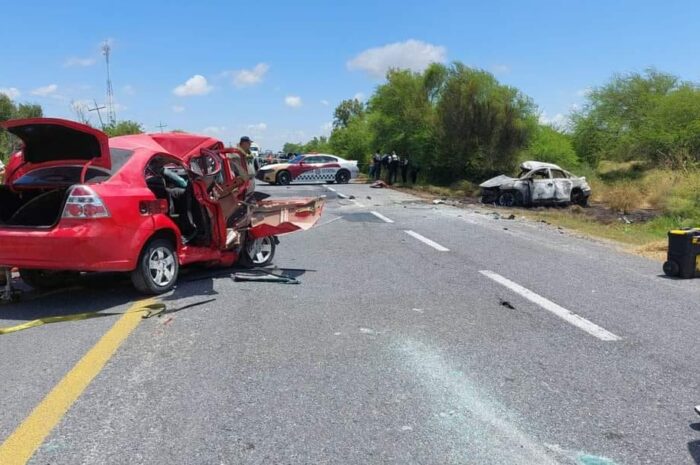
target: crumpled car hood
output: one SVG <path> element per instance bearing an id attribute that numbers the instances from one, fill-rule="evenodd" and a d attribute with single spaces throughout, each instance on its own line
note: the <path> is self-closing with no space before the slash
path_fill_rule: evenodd
<path id="1" fill-rule="evenodd" d="M 484 188 L 488 188 L 497 187 L 507 183 L 511 183 L 517 180 L 517 178 L 513 178 L 505 175 L 500 175 L 490 179 L 480 184 L 480 187 Z"/>

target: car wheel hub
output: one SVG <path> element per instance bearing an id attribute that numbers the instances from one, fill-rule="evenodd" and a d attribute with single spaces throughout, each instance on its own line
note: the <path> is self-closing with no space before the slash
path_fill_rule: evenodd
<path id="1" fill-rule="evenodd" d="M 149 258 L 149 273 L 154 283 L 163 287 L 169 285 L 175 274 L 175 259 L 171 251 L 163 247 L 159 247 L 152 252 Z"/>
<path id="2" fill-rule="evenodd" d="M 270 237 L 266 237 L 262 238 L 259 238 L 249 242 L 247 248 L 248 255 L 254 264 L 260 264 L 265 262 L 269 257 L 272 251 L 272 242 Z"/>

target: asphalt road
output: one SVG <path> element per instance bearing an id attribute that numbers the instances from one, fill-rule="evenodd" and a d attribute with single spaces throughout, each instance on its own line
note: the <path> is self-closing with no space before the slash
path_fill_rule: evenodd
<path id="1" fill-rule="evenodd" d="M 234 282 L 226 270 L 189 270 L 174 293 L 162 299 L 174 313 L 141 321 L 33 455 L 30 464 L 577 464 L 700 464 L 700 420 L 691 409 L 700 399 L 700 353 L 695 346 L 700 325 L 700 281 L 679 281 L 662 278 L 660 264 L 620 252 L 610 245 L 582 239 L 543 224 L 495 218 L 487 208 L 462 209 L 426 203 L 402 193 L 360 185 L 263 187 L 275 196 L 328 195 L 328 204 L 317 228 L 281 238 L 275 264 L 293 270 L 302 284 Z M 0 437 L 7 438 L 54 387 L 115 323 L 118 315 L 84 321 L 52 324 L 0 337 Z M 93 311 L 123 312 L 140 298 L 121 276 L 103 276 L 88 280 L 79 288 L 50 295 L 29 294 L 24 302 L 0 307 L 0 326 L 14 325 L 41 316 Z"/>

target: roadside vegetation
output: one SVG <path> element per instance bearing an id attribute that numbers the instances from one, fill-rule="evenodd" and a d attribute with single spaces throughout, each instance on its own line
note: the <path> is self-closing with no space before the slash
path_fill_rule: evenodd
<path id="1" fill-rule="evenodd" d="M 613 75 L 608 82 L 587 92 L 585 105 L 568 115 L 568 124 L 558 127 L 540 123 L 537 106 L 518 90 L 500 83 L 490 73 L 455 63 L 449 66 L 434 64 L 422 73 L 392 70 L 366 103 L 345 99 L 335 110 L 333 131 L 329 138 L 315 138 L 306 144 L 288 144 L 289 151 L 327 151 L 366 163 L 374 151 L 409 154 L 411 162 L 420 168 L 419 184 L 411 188 L 434 196 L 477 199 L 479 182 L 499 174 L 516 174 L 519 161 L 534 160 L 556 163 L 577 174 L 586 176 L 593 190 L 591 209 L 536 209 L 523 214 L 596 235 L 640 245 L 662 240 L 670 228 L 700 226 L 700 88 L 697 83 L 681 81 L 678 77 L 652 69 L 643 72 Z"/>

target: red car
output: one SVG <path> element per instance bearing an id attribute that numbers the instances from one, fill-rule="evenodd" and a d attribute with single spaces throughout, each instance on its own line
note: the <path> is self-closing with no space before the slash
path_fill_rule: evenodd
<path id="1" fill-rule="evenodd" d="M 310 228 L 320 217 L 324 203 L 322 197 L 275 200 L 255 191 L 253 174 L 245 156 L 235 149 L 226 149 L 221 142 L 210 137 L 182 133 L 142 134 L 109 138 L 102 132 L 87 125 L 60 119 L 36 118 L 4 122 L 2 126 L 22 141 L 22 148 L 10 158 L 6 170 L 6 185 L 0 185 L 0 267 L 19 267 L 21 276 L 31 286 L 41 288 L 58 286 L 77 272 L 130 272 L 135 287 L 143 292 L 156 294 L 168 291 L 175 285 L 180 266 L 196 263 L 229 266 L 239 261 L 255 266 L 265 266 L 273 258 L 278 235 Z"/>

